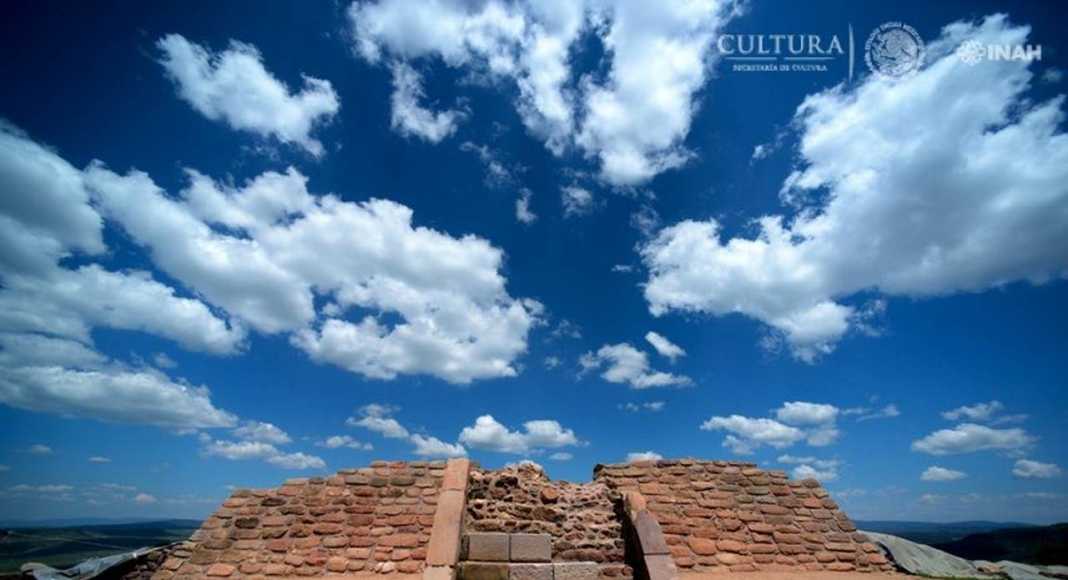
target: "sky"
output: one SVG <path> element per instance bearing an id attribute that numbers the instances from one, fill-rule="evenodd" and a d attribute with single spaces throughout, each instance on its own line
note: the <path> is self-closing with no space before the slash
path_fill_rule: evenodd
<path id="1" fill-rule="evenodd" d="M 4 518 L 205 517 L 234 487 L 272 487 L 291 477 L 320 475 L 382 459 L 472 458 L 488 468 L 534 460 L 555 478 L 587 482 L 595 464 L 672 456 L 741 460 L 821 480 L 855 519 L 1067 521 L 1068 328 L 1068 139 L 1065 135 L 1063 8 L 1055 3 L 909 2 L 882 5 L 820 1 L 801 10 L 776 2 L 586 0 L 579 2 L 361 0 L 353 3 L 165 3 L 23 4 L 0 24 L 0 355 L 0 513 Z M 746 41 L 802 34 L 773 57 L 783 71 L 741 58 Z M 906 71 L 886 67 L 904 37 Z"/>

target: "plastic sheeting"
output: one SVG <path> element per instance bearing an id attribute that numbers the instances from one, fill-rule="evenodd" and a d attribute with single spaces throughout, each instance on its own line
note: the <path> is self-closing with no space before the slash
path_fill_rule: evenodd
<path id="1" fill-rule="evenodd" d="M 34 563 L 25 564 L 20 568 L 23 574 L 31 574 L 36 580 L 88 580 L 100 576 L 103 572 L 130 561 L 135 560 L 159 548 L 142 548 L 134 551 L 103 557 L 88 559 L 71 568 L 64 570 L 58 570 L 42 564 Z"/>

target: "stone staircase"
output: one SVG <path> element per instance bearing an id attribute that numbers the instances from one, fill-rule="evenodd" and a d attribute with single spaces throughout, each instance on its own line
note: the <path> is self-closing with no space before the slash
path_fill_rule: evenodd
<path id="1" fill-rule="evenodd" d="M 468 533 L 463 538 L 459 571 L 459 580 L 599 580 L 599 568 L 596 562 L 552 562 L 552 536 L 545 534 L 510 533 Z"/>

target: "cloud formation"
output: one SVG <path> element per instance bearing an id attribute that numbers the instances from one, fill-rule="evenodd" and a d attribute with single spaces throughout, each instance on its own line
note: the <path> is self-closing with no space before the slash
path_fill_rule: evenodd
<path id="1" fill-rule="evenodd" d="M 684 376 L 652 370 L 646 353 L 635 348 L 626 342 L 612 345 L 604 345 L 598 351 L 585 353 L 579 360 L 583 373 L 604 368 L 600 376 L 605 380 L 612 383 L 627 383 L 634 389 L 644 389 L 661 387 L 684 386 L 692 384 L 692 380 Z"/>
<path id="2" fill-rule="evenodd" d="M 841 85 L 807 97 L 797 111 L 793 122 L 800 128 L 800 163 L 782 185 L 781 198 L 794 213 L 756 218 L 757 237 L 724 239 L 722 225 L 717 220 L 687 220 L 665 228 L 639 250 L 650 276 L 643 290 L 651 312 L 658 316 L 672 311 L 705 313 L 720 316 L 739 313 L 760 321 L 802 361 L 812 362 L 829 353 L 850 330 L 863 331 L 869 311 L 852 297 L 865 290 L 917 299 L 980 291 L 1020 281 L 1038 284 L 1066 275 L 1068 259 L 1068 139 L 1061 131 L 1063 97 L 1034 102 L 1027 95 L 1034 77 L 1026 61 L 986 61 L 982 67 L 962 67 L 953 50 L 963 41 L 976 40 L 986 44 L 1013 45 L 1026 43 L 1030 28 L 1011 25 L 1004 16 L 991 16 L 979 23 L 951 23 L 927 49 L 930 64 L 913 76 L 891 81 L 872 74 L 854 88 Z"/>
<path id="3" fill-rule="evenodd" d="M 728 3 L 709 0 L 694 2 L 674 0 L 653 5 L 613 0 L 524 3 L 510 3 L 497 0 L 475 3 L 454 0 L 379 0 L 375 2 L 354 2 L 348 10 L 357 54 L 369 63 L 406 63 L 420 61 L 438 62 L 467 73 L 468 77 L 508 82 L 517 89 L 515 106 L 526 128 L 557 156 L 573 148 L 599 163 L 601 179 L 614 185 L 627 186 L 642 184 L 662 172 L 684 164 L 692 155 L 682 146 L 698 107 L 694 96 L 707 82 L 713 36 L 732 15 Z M 596 35 L 605 48 L 603 61 L 593 68 L 606 71 L 603 79 L 575 70 L 575 53 L 588 35 Z"/>
<path id="4" fill-rule="evenodd" d="M 330 82 L 309 76 L 303 76 L 303 89 L 295 94 L 264 67 L 262 56 L 254 46 L 232 40 L 227 49 L 218 53 L 188 40 L 179 34 L 170 34 L 160 39 L 156 44 L 162 55 L 160 63 L 177 87 L 179 96 L 208 119 L 225 121 L 232 129 L 252 132 L 264 137 L 274 137 L 283 143 L 296 144 L 316 156 L 321 156 L 325 148 L 310 134 L 316 127 L 330 121 L 340 109 L 339 99 Z"/>
<path id="5" fill-rule="evenodd" d="M 941 429 L 913 442 L 911 446 L 912 450 L 933 455 L 943 455 L 967 453 L 990 450 L 1010 452 L 1020 452 L 1031 447 L 1038 440 L 1020 428 L 998 429 L 972 423 L 965 423 L 949 429 Z"/>
<path id="6" fill-rule="evenodd" d="M 471 448 L 502 453 L 523 454 L 562 447 L 579 445 L 580 442 L 573 431 L 565 428 L 556 420 L 534 420 L 523 423 L 522 430 L 512 431 L 498 421 L 491 415 L 484 415 L 477 418 L 474 424 L 463 428 L 459 436 L 459 442 Z"/>

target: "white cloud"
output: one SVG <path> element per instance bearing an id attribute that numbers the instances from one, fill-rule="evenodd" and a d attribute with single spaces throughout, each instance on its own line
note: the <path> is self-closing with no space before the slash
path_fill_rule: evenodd
<path id="1" fill-rule="evenodd" d="M 857 421 L 863 421 L 897 417 L 901 414 L 896 404 L 890 403 L 876 410 L 872 411 L 865 409 L 863 413 L 857 418 Z"/>
<path id="2" fill-rule="evenodd" d="M 154 504 L 158 502 L 157 498 L 155 496 L 145 493 L 138 493 L 133 499 L 134 502 L 141 505 L 145 505 Z"/>
<path id="3" fill-rule="evenodd" d="M 369 443 L 361 442 L 347 435 L 335 435 L 326 438 L 322 441 L 315 444 L 318 446 L 333 449 L 344 447 L 357 450 L 368 451 L 373 450 L 373 446 Z"/>
<path id="4" fill-rule="evenodd" d="M 560 366 L 562 362 L 560 358 L 556 356 L 549 356 L 544 359 L 544 364 L 547 369 L 551 370 L 555 369 Z"/>
<path id="5" fill-rule="evenodd" d="M 662 455 L 653 451 L 645 451 L 641 452 L 631 452 L 626 455 L 626 462 L 631 463 L 641 461 L 653 461 L 663 459 Z"/>
<path id="6" fill-rule="evenodd" d="M 391 416 L 397 410 L 391 406 L 371 403 L 359 409 L 361 417 L 350 417 L 346 419 L 346 425 L 353 427 L 361 427 L 377 433 L 388 438 L 407 438 L 410 432 Z"/>
<path id="7" fill-rule="evenodd" d="M 88 462 L 98 464 L 102 464 L 111 463 L 112 460 L 110 458 L 102 456 L 91 456 L 88 458 Z"/>
<path id="8" fill-rule="evenodd" d="M 575 445 L 580 443 L 572 430 L 564 428 L 556 420 L 536 420 L 523 423 L 523 431 L 512 431 L 489 415 L 484 415 L 477 418 L 474 425 L 462 428 L 459 438 L 459 442 L 472 448 L 503 453 L 524 454 L 529 452 Z"/>
<path id="9" fill-rule="evenodd" d="M 724 316 L 737 312 L 761 321 L 788 344 L 796 357 L 810 362 L 830 352 L 863 313 L 847 299 L 863 291 L 919 298 L 985 290 L 1022 280 L 1037 283 L 1063 277 L 1068 268 L 1068 184 L 1068 140 L 1059 132 L 1062 98 L 1034 102 L 1026 95 L 1032 76 L 1025 61 L 990 61 L 979 67 L 962 67 L 953 51 L 964 40 L 975 39 L 987 44 L 1022 44 L 1030 29 L 1011 26 L 999 15 L 976 25 L 958 22 L 945 28 L 941 37 L 927 46 L 930 65 L 911 77 L 893 81 L 872 75 L 852 89 L 843 84 L 806 98 L 793 119 L 801 131 L 800 164 L 784 183 L 781 197 L 794 211 L 792 215 L 768 215 L 755 220 L 760 233 L 754 238 L 723 239 L 722 225 L 715 220 L 681 222 L 665 229 L 639 250 L 650 273 L 644 292 L 653 315 L 675 310 Z"/>
<path id="10" fill-rule="evenodd" d="M 653 331 L 649 331 L 645 336 L 646 341 L 650 343 L 659 354 L 669 359 L 673 364 L 678 358 L 686 355 L 685 350 L 673 343 L 665 337 Z"/>
<path id="11" fill-rule="evenodd" d="M 792 471 L 794 478 L 799 479 L 811 478 L 823 481 L 832 481 L 838 478 L 838 469 L 841 465 L 841 461 L 834 459 L 821 459 L 809 456 L 796 456 L 785 454 L 777 458 L 777 462 L 796 466 Z"/>
<path id="12" fill-rule="evenodd" d="M 236 421 L 236 416 L 213 406 L 208 388 L 174 381 L 154 369 L 130 370 L 114 367 L 101 370 L 78 370 L 52 366 L 32 366 L 7 369 L 0 379 L 0 401 L 15 407 L 67 416 L 90 418 L 110 422 L 145 424 L 172 429 L 231 427 Z"/>
<path id="13" fill-rule="evenodd" d="M 985 403 L 978 403 L 968 406 L 962 406 L 955 409 L 943 412 L 941 414 L 943 418 L 953 421 L 964 420 L 976 422 L 994 422 L 996 417 L 1004 410 L 1004 405 L 1000 402 L 995 400 Z"/>
<path id="14" fill-rule="evenodd" d="M 437 143 L 453 134 L 465 116 L 464 111 L 454 110 L 435 112 L 421 106 L 418 101 L 425 97 L 421 78 L 418 72 L 409 65 L 402 63 L 397 63 L 392 66 L 393 84 L 391 122 L 392 128 L 405 137 L 415 136 L 432 143 Z"/>
<path id="15" fill-rule="evenodd" d="M 1060 476 L 1062 472 L 1060 467 L 1051 463 L 1046 463 L 1025 459 L 1019 459 L 1016 462 L 1012 471 L 1013 475 L 1020 478 L 1030 479 L 1034 478 L 1041 479 L 1052 478 Z"/>
<path id="16" fill-rule="evenodd" d="M 153 363 L 159 368 L 164 369 L 172 369 L 178 366 L 177 362 L 165 353 L 159 352 L 154 355 L 152 359 Z"/>
<path id="17" fill-rule="evenodd" d="M 566 452 L 556 452 L 549 455 L 549 459 L 553 461 L 569 461 L 573 459 L 573 454 Z"/>
<path id="18" fill-rule="evenodd" d="M 380 0 L 376 2 L 353 2 L 349 11 L 357 53 L 370 63 L 438 59 L 449 67 L 465 70 L 469 77 L 511 81 L 517 89 L 515 106 L 526 128 L 558 156 L 574 146 L 600 163 L 602 179 L 617 185 L 635 185 L 647 181 L 660 172 L 682 164 L 690 155 L 681 147 L 697 109 L 694 96 L 707 81 L 712 37 L 729 16 L 725 3 L 673 1 L 652 6 L 624 1 L 508 3 L 497 0 L 475 3 L 457 1 Z M 573 53 L 586 34 L 596 34 L 605 47 L 604 62 L 595 63 L 593 69 L 608 71 L 602 82 L 573 69 Z"/>
<path id="19" fill-rule="evenodd" d="M 247 441 L 258 441 L 278 445 L 290 443 L 292 441 L 289 435 L 285 431 L 270 423 L 251 420 L 245 422 L 240 426 L 233 430 L 232 434 L 239 439 Z"/>
<path id="20" fill-rule="evenodd" d="M 1043 82 L 1051 84 L 1059 83 L 1064 77 L 1065 72 L 1061 69 L 1051 67 L 1042 72 L 1041 79 Z"/>
<path id="21" fill-rule="evenodd" d="M 517 221 L 524 224 L 531 224 L 537 220 L 537 215 L 533 213 L 530 207 L 530 203 L 532 196 L 532 192 L 527 189 L 523 189 L 520 194 L 515 203 L 515 212 Z"/>
<path id="22" fill-rule="evenodd" d="M 504 254 L 483 239 L 470 235 L 458 238 L 412 224 L 411 209 L 380 198 L 361 203 L 344 202 L 333 196 L 312 197 L 306 190 L 306 178 L 291 168 L 285 175 L 268 172 L 238 188 L 220 185 L 195 172 L 189 172 L 191 183 L 178 201 L 165 195 L 147 175 L 134 171 L 120 177 L 97 164 L 88 169 L 88 181 L 108 216 L 121 224 L 136 242 L 148 247 L 157 266 L 263 333 L 292 332 L 291 343 L 319 362 L 329 363 L 372 378 L 390 380 L 401 374 L 429 374 L 453 383 L 468 383 L 476 379 L 517 375 L 512 361 L 526 350 L 526 337 L 542 306 L 533 300 L 510 298 L 500 271 Z M 331 304 L 317 317 L 314 304 L 316 292 Z M 387 325 L 375 313 L 397 314 L 396 321 Z M 359 320 L 344 319 L 346 311 L 366 311 Z M 245 235 L 214 230 L 210 224 L 222 224 Z"/>
<path id="23" fill-rule="evenodd" d="M 832 481 L 838 478 L 837 470 L 834 468 L 821 469 L 808 464 L 804 464 L 796 467 L 792 470 L 792 474 L 795 479 L 815 479 L 821 481 Z"/>
<path id="24" fill-rule="evenodd" d="M 776 417 L 779 421 L 792 425 L 805 426 L 818 425 L 835 421 L 839 412 L 838 408 L 833 405 L 796 401 L 794 402 L 785 402 L 780 408 L 775 411 Z"/>
<path id="25" fill-rule="evenodd" d="M 941 503 L 945 500 L 945 495 L 931 494 L 927 493 L 920 496 L 919 501 L 921 504 L 930 505 L 935 505 Z"/>
<path id="26" fill-rule="evenodd" d="M 281 468 L 295 470 L 324 469 L 326 465 L 325 461 L 318 457 L 299 452 L 289 453 L 281 453 L 267 457 L 266 461 L 271 464 Z"/>
<path id="27" fill-rule="evenodd" d="M 232 41 L 225 51 L 218 53 L 189 41 L 177 34 L 169 34 L 156 42 L 163 55 L 160 62 L 177 86 L 179 96 L 208 119 L 225 121 L 232 129 L 252 132 L 265 137 L 272 136 L 284 143 L 297 144 L 315 156 L 323 155 L 323 145 L 310 134 L 317 126 L 330 121 L 340 109 L 339 99 L 330 82 L 303 75 L 303 89 L 298 93 L 292 93 L 286 85 L 265 69 L 261 54 L 253 45 Z"/>
<path id="28" fill-rule="evenodd" d="M 419 456 L 426 457 L 461 457 L 466 456 L 466 450 L 462 445 L 446 443 L 432 436 L 425 436 L 417 434 L 412 434 L 410 440 L 415 446 L 414 453 Z"/>
<path id="29" fill-rule="evenodd" d="M 51 447 L 43 444 L 33 444 L 26 449 L 26 453 L 37 455 L 51 455 L 55 452 Z"/>
<path id="30" fill-rule="evenodd" d="M 968 475 L 964 472 L 937 466 L 930 466 L 922 473 L 920 478 L 922 481 L 937 482 L 953 481 L 965 478 Z"/>
<path id="31" fill-rule="evenodd" d="M 300 452 L 286 453 L 271 444 L 258 441 L 236 441 L 214 440 L 207 438 L 201 452 L 206 456 L 219 457 L 230 460 L 245 460 L 258 459 L 281 468 L 294 470 L 323 469 L 327 465 L 321 458 L 305 454 Z"/>
<path id="32" fill-rule="evenodd" d="M 566 186 L 561 189 L 561 202 L 564 209 L 564 218 L 586 215 L 592 211 L 594 204 L 594 199 L 592 194 L 587 189 L 575 186 Z"/>
<path id="33" fill-rule="evenodd" d="M 688 377 L 651 370 L 647 354 L 626 343 L 611 345 L 604 345 L 596 352 L 587 352 L 579 360 L 584 372 L 606 367 L 600 376 L 605 380 L 612 383 L 627 383 L 634 389 L 645 389 L 649 388 L 691 385 L 692 381 Z"/>
<path id="34" fill-rule="evenodd" d="M 967 453 L 988 450 L 996 450 L 1012 452 L 1019 452 L 1033 445 L 1038 440 L 1022 429 L 1017 428 L 1007 429 L 996 429 L 972 423 L 965 423 L 950 429 L 941 429 L 913 442 L 911 446 L 911 450 L 936 455 Z"/>
<path id="35" fill-rule="evenodd" d="M 701 430 L 715 431 L 722 430 L 731 433 L 725 437 L 723 445 L 735 453 L 744 455 L 750 454 L 763 445 L 767 445 L 777 449 L 791 446 L 805 438 L 805 432 L 800 429 L 766 418 L 751 418 L 735 414 L 727 417 L 717 416 L 708 419 L 700 426 Z"/>

